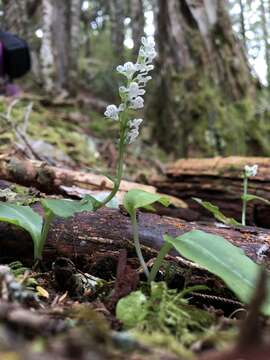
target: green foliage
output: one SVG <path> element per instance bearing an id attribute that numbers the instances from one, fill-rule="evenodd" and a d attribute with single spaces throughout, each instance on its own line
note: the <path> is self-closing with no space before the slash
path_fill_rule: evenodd
<path id="1" fill-rule="evenodd" d="M 64 217 L 65 218 L 73 216 L 76 213 L 86 211 L 94 211 L 100 204 L 100 202 L 91 196 L 87 196 L 86 198 L 80 201 L 73 200 L 51 199 L 42 199 L 41 204 L 45 211 L 45 215 L 44 224 L 42 221 L 42 217 L 31 209 L 29 206 L 17 205 L 8 203 L 0 202 L 0 221 L 12 224 L 22 228 L 30 234 L 34 245 L 34 259 L 41 259 L 44 246 L 48 233 L 50 225 L 54 216 Z"/>
<path id="2" fill-rule="evenodd" d="M 180 254 L 190 260 L 195 262 L 217 276 L 221 278 L 232 291 L 236 294 L 239 299 L 245 303 L 249 303 L 256 286 L 257 281 L 260 271 L 260 267 L 244 254 L 243 250 L 233 245 L 222 237 L 197 230 L 193 230 L 173 239 L 170 235 L 164 235 L 165 241 L 171 243 Z M 269 298 L 263 309 L 264 314 L 270 315 L 270 298 Z M 268 277 L 268 285 L 270 291 L 270 280 Z"/>
<path id="3" fill-rule="evenodd" d="M 87 198 L 80 201 L 78 200 L 74 200 L 52 199 L 43 199 L 42 198 L 41 203 L 45 211 L 46 212 L 50 212 L 57 216 L 65 218 L 71 217 L 72 216 L 76 213 L 86 211 L 94 211 L 96 207 L 100 204 L 97 200 L 89 196 Z"/>
<path id="4" fill-rule="evenodd" d="M 154 209 L 151 205 L 155 203 L 156 202 L 158 202 L 164 206 L 168 206 L 170 202 L 168 198 L 167 197 L 137 189 L 132 189 L 126 193 L 124 197 L 123 204 L 125 208 L 131 216 L 135 213 L 136 209 L 142 208 L 151 210 L 155 210 Z"/>
<path id="5" fill-rule="evenodd" d="M 152 334 L 160 333 L 177 339 L 180 346 L 187 347 L 198 339 L 198 337 L 206 331 L 214 321 L 214 317 L 209 313 L 205 311 L 188 304 L 188 301 L 183 297 L 192 291 L 196 291 L 195 288 L 186 289 L 178 294 L 176 290 L 168 289 L 166 283 L 162 282 L 156 283 L 152 282 L 150 294 L 148 297 L 140 291 L 134 292 L 119 301 L 116 310 L 116 315 L 118 319 L 122 321 L 126 329 L 134 329 L 143 334 Z"/>
<path id="6" fill-rule="evenodd" d="M 268 200 L 258 196 L 250 194 L 246 194 L 248 195 L 244 195 L 243 194 L 242 199 L 247 201 L 247 202 L 255 200 L 258 200 L 265 203 L 265 204 L 270 205 L 270 201 L 268 201 Z"/>
<path id="7" fill-rule="evenodd" d="M 209 202 L 204 201 L 198 198 L 193 198 L 193 199 L 207 210 L 211 212 L 217 220 L 227 225 L 237 226 L 242 224 L 238 222 L 235 219 L 226 217 L 219 209 L 218 207 Z"/>
<path id="8" fill-rule="evenodd" d="M 137 189 L 132 189 L 126 193 L 124 197 L 123 204 L 125 208 L 131 217 L 134 243 L 137 255 L 145 274 L 148 279 L 153 280 L 155 276 L 159 266 L 157 262 L 151 276 L 150 275 L 146 264 L 143 257 L 140 245 L 139 238 L 138 226 L 136 216 L 136 209 L 143 208 L 152 211 L 155 209 L 152 206 L 153 203 L 158 202 L 165 206 L 168 206 L 170 202 L 168 198 L 157 194 L 149 193 L 145 191 Z M 159 262 L 160 257 L 156 260 Z"/>
<path id="9" fill-rule="evenodd" d="M 34 244 L 34 253 L 37 253 L 38 244 L 40 240 L 40 237 L 42 229 L 42 218 L 28 206 L 17 205 L 0 202 L 0 221 L 12 224 L 22 228 L 30 234 Z"/>

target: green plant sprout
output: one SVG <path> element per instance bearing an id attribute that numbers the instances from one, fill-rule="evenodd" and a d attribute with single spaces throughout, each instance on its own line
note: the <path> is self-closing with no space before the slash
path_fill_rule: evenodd
<path id="1" fill-rule="evenodd" d="M 126 193 L 124 197 L 123 204 L 125 208 L 129 214 L 131 218 L 133 233 L 134 244 L 139 261 L 142 267 L 147 278 L 147 279 L 151 278 L 146 264 L 143 257 L 139 240 L 138 224 L 137 220 L 136 211 L 137 209 L 142 208 L 147 209 L 153 211 L 154 209 L 151 204 L 158 202 L 165 206 L 168 206 L 170 202 L 168 198 L 157 194 L 149 193 L 145 191 L 137 189 L 133 189 Z"/>
<path id="2" fill-rule="evenodd" d="M 256 176 L 258 169 L 258 165 L 254 164 L 256 165 L 250 166 L 246 165 L 244 169 L 243 186 L 242 206 L 242 225 L 245 226 L 246 226 L 246 216 L 247 206 L 248 198 L 247 200 L 248 190 L 248 181 L 249 177 L 252 177 Z"/>
<path id="3" fill-rule="evenodd" d="M 45 242 L 47 237 L 50 226 L 55 216 L 67 218 L 72 216 L 76 213 L 84 211 L 94 211 L 100 203 L 95 199 L 89 196 L 86 198 L 80 201 L 76 200 L 41 199 L 41 204 L 44 210 L 44 222 L 41 216 L 30 207 L 21 205 L 11 204 L 0 202 L 0 221 L 12 224 L 24 229 L 29 233 L 33 241 L 34 249 L 34 260 L 41 260 Z"/>
<path id="4" fill-rule="evenodd" d="M 256 176 L 258 169 L 258 165 L 255 165 L 250 166 L 246 165 L 244 169 L 243 184 L 243 195 L 241 196 L 242 202 L 242 219 L 241 223 L 232 218 L 229 218 L 222 213 L 218 207 L 209 202 L 202 200 L 198 198 L 192 198 L 207 210 L 219 221 L 227 225 L 232 226 L 246 226 L 246 222 L 247 202 L 254 200 L 258 200 L 267 204 L 270 205 L 270 201 L 259 196 L 248 194 L 248 178 Z"/>

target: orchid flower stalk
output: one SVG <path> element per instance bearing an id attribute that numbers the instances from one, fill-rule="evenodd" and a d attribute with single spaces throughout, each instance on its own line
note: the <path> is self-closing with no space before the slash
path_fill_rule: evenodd
<path id="1" fill-rule="evenodd" d="M 144 101 L 143 96 L 145 93 L 145 87 L 150 78 L 149 73 L 154 67 L 152 63 L 156 55 L 154 39 L 142 37 L 141 41 L 141 45 L 136 63 L 127 62 L 123 65 L 119 65 L 116 70 L 126 78 L 126 85 L 119 87 L 119 94 L 121 101 L 120 105 L 118 106 L 114 104 L 108 105 L 104 114 L 109 119 L 119 122 L 119 132 L 118 155 L 117 171 L 112 191 L 104 200 L 101 204 L 100 207 L 105 205 L 115 196 L 119 189 L 123 173 L 124 156 L 126 147 L 129 144 L 133 143 L 139 134 L 140 126 L 143 120 L 140 118 L 133 118 L 137 110 L 141 110 L 144 106 Z"/>
<path id="2" fill-rule="evenodd" d="M 246 224 L 246 218 L 247 204 L 248 186 L 248 181 L 249 177 L 253 177 L 256 176 L 258 169 L 258 165 L 248 166 L 247 164 L 244 169 L 243 187 L 242 208 L 242 225 L 245 226 Z"/>

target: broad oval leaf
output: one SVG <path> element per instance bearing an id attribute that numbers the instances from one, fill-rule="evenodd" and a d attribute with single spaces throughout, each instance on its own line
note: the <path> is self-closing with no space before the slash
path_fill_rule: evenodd
<path id="1" fill-rule="evenodd" d="M 165 206 L 167 206 L 170 204 L 170 200 L 166 197 L 158 194 L 152 193 L 147 192 L 139 189 L 132 189 L 125 194 L 123 201 L 123 205 L 130 215 L 132 215 L 136 209 L 141 208 L 147 208 L 153 210 L 151 206 L 152 203 L 158 202 Z"/>
<path id="2" fill-rule="evenodd" d="M 87 196 L 87 199 L 79 200 L 56 199 L 43 199 L 42 198 L 41 203 L 45 211 L 48 211 L 52 213 L 56 216 L 67 218 L 72 216 L 76 213 L 86 211 L 91 211 L 95 210 L 95 207 L 98 202 L 97 200 L 91 197 Z"/>
<path id="3" fill-rule="evenodd" d="M 222 237 L 204 232 L 199 230 L 193 230 L 173 239 L 170 235 L 164 235 L 165 241 L 171 243 L 180 254 L 186 258 L 202 266 L 212 273 L 220 277 L 233 292 L 237 295 L 239 299 L 245 303 L 249 303 L 252 295 L 256 287 L 257 281 L 260 271 L 260 266 L 258 265 L 245 255 L 243 250 L 233 245 Z M 270 315 L 270 299 L 264 306 L 263 311 L 266 315 Z M 268 278 L 268 287 L 269 289 L 270 282 Z"/>
<path id="4" fill-rule="evenodd" d="M 193 199 L 207 210 L 212 213 L 215 218 L 219 221 L 227 225 L 237 226 L 241 226 L 241 223 L 237 222 L 235 219 L 226 217 L 219 209 L 218 207 L 209 202 L 201 200 L 202 199 L 197 198 L 193 198 Z"/>
<path id="5" fill-rule="evenodd" d="M 34 211 L 28 206 L 18 205 L 0 202 L 0 221 L 12 224 L 22 228 L 28 232 L 31 236 L 33 240 L 35 251 L 35 253 L 38 246 L 40 240 L 42 228 L 42 217 Z"/>

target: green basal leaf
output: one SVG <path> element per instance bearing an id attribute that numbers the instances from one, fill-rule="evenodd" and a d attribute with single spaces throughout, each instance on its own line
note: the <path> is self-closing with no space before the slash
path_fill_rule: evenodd
<path id="1" fill-rule="evenodd" d="M 138 323 L 144 319 L 147 313 L 147 309 L 143 306 L 146 304 L 147 300 L 144 294 L 140 291 L 135 291 L 129 295 L 119 300 L 117 304 L 116 311 L 116 317 L 121 321 L 122 321 L 126 328 L 131 328 L 136 327 Z"/>
<path id="2" fill-rule="evenodd" d="M 193 200 L 194 200 L 210 212 L 211 212 L 216 219 L 221 222 L 227 225 L 238 226 L 240 225 L 241 227 L 241 223 L 237 222 L 235 219 L 226 217 L 219 209 L 218 207 L 209 202 L 204 201 L 198 198 L 193 198 Z"/>
<path id="3" fill-rule="evenodd" d="M 248 202 L 254 200 L 258 200 L 263 202 L 269 205 L 270 205 L 270 201 L 268 201 L 268 200 L 258 196 L 250 194 L 246 194 L 248 195 L 243 195 L 242 198 L 242 200 L 246 200 Z"/>
<path id="4" fill-rule="evenodd" d="M 0 221 L 12 224 L 24 229 L 31 235 L 34 244 L 35 254 L 39 243 L 41 235 L 42 227 L 42 217 L 31 209 L 29 206 L 25 206 L 6 203 L 4 202 L 0 202 Z"/>
<path id="5" fill-rule="evenodd" d="M 193 230 L 173 239 L 170 235 L 164 235 L 165 241 L 171 243 L 180 254 L 186 258 L 202 266 L 212 273 L 221 278 L 226 284 L 238 297 L 242 301 L 248 304 L 255 289 L 260 270 L 260 266 L 254 262 L 244 254 L 243 250 L 233 245 L 222 237 L 204 232 L 199 230 Z M 270 299 L 269 297 L 263 309 L 264 314 L 270 315 Z M 268 293 L 270 293 L 270 279 L 268 278 L 267 287 L 268 285 Z"/>
<path id="6" fill-rule="evenodd" d="M 101 201 L 105 200 L 110 193 L 111 192 L 105 191 L 103 191 L 96 194 L 89 196 L 91 195 L 86 195 L 83 200 L 91 198 L 94 201 L 96 201 L 96 205 L 94 205 L 94 209 L 99 208 L 99 205 L 103 202 Z M 118 209 L 120 204 L 116 196 L 112 199 L 107 203 L 106 202 L 106 207 Z"/>
<path id="7" fill-rule="evenodd" d="M 55 199 L 43 199 L 42 198 L 41 203 L 45 211 L 53 213 L 56 216 L 66 218 L 73 216 L 76 213 L 86 211 L 94 211 L 96 207 L 96 206 L 99 202 L 95 199 L 88 195 L 87 194 L 87 198 L 82 199 L 81 201 L 77 200 Z"/>
<path id="8" fill-rule="evenodd" d="M 158 202 L 167 207 L 170 203 L 170 200 L 166 197 L 158 194 L 150 193 L 147 192 L 142 190 L 136 189 L 132 189 L 125 194 L 123 202 L 123 205 L 130 215 L 132 215 L 136 209 L 141 208 L 147 208 L 152 210 L 153 208 L 149 206 L 156 202 Z"/>

